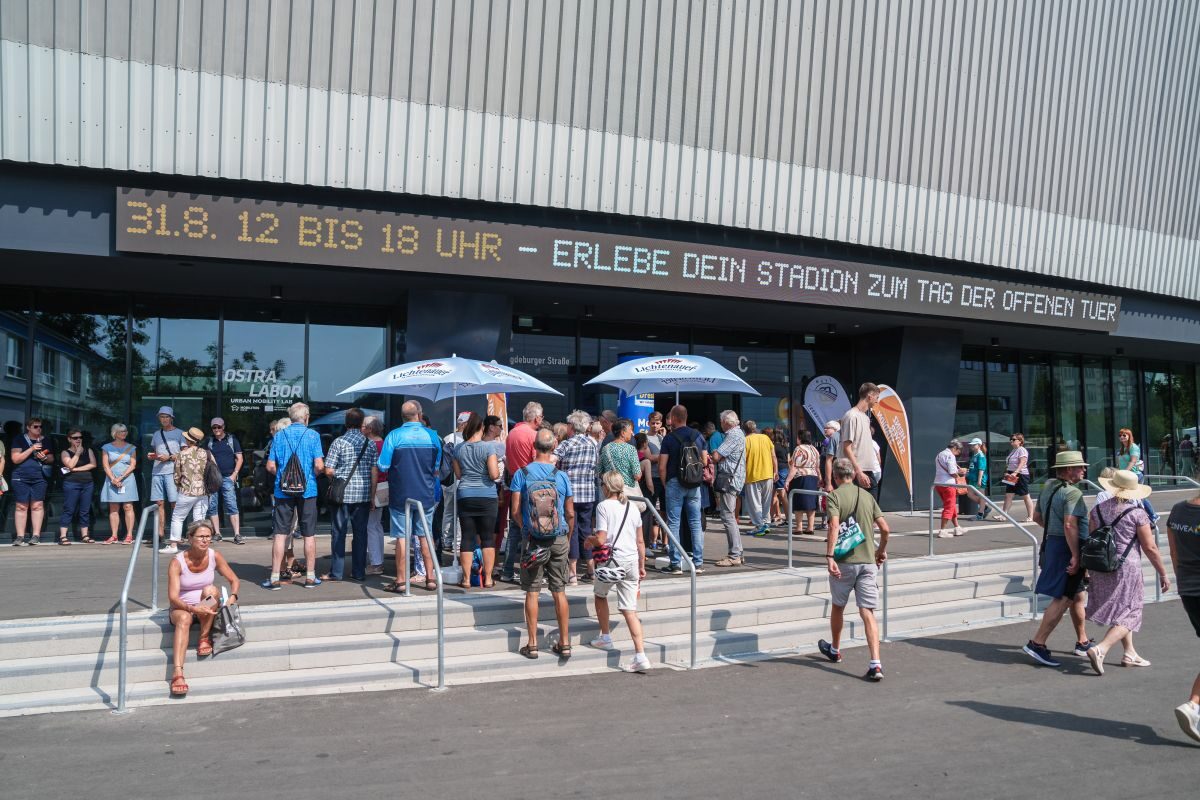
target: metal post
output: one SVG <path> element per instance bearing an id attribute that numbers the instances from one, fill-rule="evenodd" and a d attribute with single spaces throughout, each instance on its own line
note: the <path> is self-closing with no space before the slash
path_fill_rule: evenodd
<path id="1" fill-rule="evenodd" d="M 143 509 L 136 536 L 133 546 L 119 602 L 119 651 L 117 708 L 111 713 L 124 714 L 130 711 L 127 706 L 128 597 L 147 522 L 151 516 L 159 513 L 156 505 L 150 505 Z M 157 590 L 157 570 L 155 570 L 154 579 L 155 593 Z M 157 536 L 157 524 L 154 535 Z"/>
<path id="2" fill-rule="evenodd" d="M 690 658 L 689 669 L 695 669 L 697 662 L 697 575 L 695 566 L 690 556 L 683 548 L 678 539 L 648 499 L 641 496 L 627 495 L 627 499 L 637 502 L 646 506 L 659 526 L 666 534 L 675 547 L 685 558 L 681 559 L 688 565 L 690 584 Z"/>
<path id="3" fill-rule="evenodd" d="M 413 556 L 411 550 L 412 514 L 409 506 L 406 502 L 404 511 L 405 529 L 402 537 L 397 537 L 395 541 L 400 542 L 403 538 L 404 548 L 404 555 L 402 559 L 398 554 L 397 559 L 404 562 L 397 565 L 398 576 L 402 576 L 404 583 L 403 597 L 411 597 L 409 563 Z"/>
<path id="4" fill-rule="evenodd" d="M 432 688 L 433 691 L 445 691 L 445 640 L 443 584 L 440 563 L 436 558 L 432 533 L 422 504 L 417 500 L 410 498 L 405 503 L 405 513 L 406 525 L 412 521 L 412 509 L 415 508 L 419 514 L 424 538 L 428 546 L 433 564 L 426 563 L 427 580 L 430 568 L 435 572 L 437 606 L 437 629 L 438 675 L 437 686 Z M 406 534 L 413 528 L 406 528 Z"/>
<path id="5" fill-rule="evenodd" d="M 889 642 L 889 599 L 888 566 L 888 561 L 886 557 L 882 564 L 882 641 Z"/>
<path id="6" fill-rule="evenodd" d="M 1155 603 L 1160 602 L 1162 598 L 1162 586 L 1161 581 L 1156 573 L 1154 578 L 1155 586 Z M 1156 524 L 1152 524 L 1152 528 L 1155 546 L 1157 550 L 1159 544 L 1159 532 Z"/>
<path id="7" fill-rule="evenodd" d="M 934 556 L 934 517 L 935 491 L 938 484 L 933 484 L 930 488 L 930 497 L 928 517 L 928 557 Z M 953 484 L 957 487 L 959 484 Z"/>

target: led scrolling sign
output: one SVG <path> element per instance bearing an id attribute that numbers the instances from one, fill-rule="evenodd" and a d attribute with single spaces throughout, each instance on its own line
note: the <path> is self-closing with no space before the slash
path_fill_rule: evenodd
<path id="1" fill-rule="evenodd" d="M 116 247 L 118 251 L 339 266 L 681 292 L 1018 323 L 1108 332 L 1116 329 L 1120 307 L 1119 297 L 960 276 L 760 251 L 596 233 L 378 211 L 118 187 L 116 194 Z"/>

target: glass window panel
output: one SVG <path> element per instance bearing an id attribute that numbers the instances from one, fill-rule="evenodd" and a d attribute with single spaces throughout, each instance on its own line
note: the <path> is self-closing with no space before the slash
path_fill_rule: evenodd
<path id="1" fill-rule="evenodd" d="M 1085 413 L 1084 437 L 1086 442 L 1085 460 L 1089 463 L 1089 478 L 1095 483 L 1103 467 L 1112 465 L 1115 440 L 1115 432 L 1112 420 L 1112 406 L 1107 365 L 1103 359 L 1096 357 L 1085 357 L 1083 361 L 1083 389 Z"/>
<path id="2" fill-rule="evenodd" d="M 1045 478 L 1058 450 L 1058 445 L 1052 429 L 1053 411 L 1053 377 L 1048 357 L 1041 354 L 1022 354 L 1020 364 L 1021 386 L 1021 422 L 1025 436 L 1025 446 L 1029 453 L 1029 466 L 1031 482 L 1039 483 Z"/>
<path id="3" fill-rule="evenodd" d="M 356 405 L 368 415 L 380 417 L 387 429 L 387 404 L 385 395 L 378 393 L 361 393 L 339 396 L 339 392 L 359 381 L 386 368 L 386 327 L 311 324 L 309 328 L 308 393 L 306 401 L 310 406 L 313 426 L 323 434 L 340 435 L 344 429 L 344 411 Z"/>
<path id="4" fill-rule="evenodd" d="M 1173 364 L 1172 369 L 1173 434 L 1175 474 L 1192 476 L 1195 471 L 1195 443 L 1197 436 L 1196 401 L 1196 378 L 1194 368 L 1189 364 Z"/>
<path id="5" fill-rule="evenodd" d="M 287 416 L 287 407 L 296 402 L 306 401 L 304 368 L 305 360 L 305 325 L 302 319 L 281 321 L 226 319 L 223 332 L 222 385 L 223 409 L 221 416 L 225 419 L 228 431 L 238 438 L 244 449 L 258 449 L 264 447 L 269 436 L 269 422 Z"/>
<path id="6" fill-rule="evenodd" d="M 23 433 L 29 373 L 27 349 L 32 302 L 28 292 L 24 290 L 11 290 L 0 293 L 0 341 L 3 345 L 0 355 L 4 360 L 3 370 L 0 370 L 0 419 L 3 423 L 5 453 L 9 452 L 12 438 Z M 0 531 L 13 532 L 12 516 L 14 504 L 10 493 L 0 498 Z M 13 467 L 11 458 L 5 458 L 4 477 L 10 480 Z"/>
<path id="7" fill-rule="evenodd" d="M 1004 488 L 1000 481 L 1004 471 L 1010 446 L 1008 437 L 1015 432 L 1019 432 L 1019 389 L 1017 354 L 1013 351 L 988 348 L 986 355 L 987 426 L 988 435 L 985 439 L 989 444 L 990 489 L 995 494 L 1002 494 Z"/>
<path id="8" fill-rule="evenodd" d="M 1083 391 L 1078 358 L 1071 356 L 1056 356 L 1053 360 L 1053 380 L 1056 428 L 1054 436 L 1055 450 L 1085 450 L 1082 440 L 1084 428 L 1083 411 Z M 1054 462 L 1050 461 L 1047 468 Z"/>
<path id="9" fill-rule="evenodd" d="M 1135 441 L 1141 443 L 1144 438 L 1140 420 L 1139 379 L 1138 373 L 1127 359 L 1112 359 L 1112 368 L 1113 419 L 1111 425 L 1115 429 L 1112 434 L 1114 459 L 1116 444 L 1116 431 L 1122 428 L 1129 428 L 1134 434 Z"/>
<path id="10" fill-rule="evenodd" d="M 736 410 L 742 420 L 754 420 L 759 430 L 782 430 L 789 445 L 792 438 L 792 426 L 790 377 L 788 369 L 788 336 L 760 331 L 748 332 L 696 329 L 693 353 L 710 358 L 744 380 L 761 395 L 724 395 L 730 402 L 723 402 L 721 395 L 697 394 L 680 399 L 688 409 L 690 419 L 704 425 L 707 421 L 719 426 L 719 413 L 727 408 Z"/>
<path id="11" fill-rule="evenodd" d="M 964 347 L 960 363 L 956 408 L 953 436 L 964 441 L 977 437 L 986 442 L 988 438 L 986 427 L 985 374 L 985 348 Z"/>
<path id="12" fill-rule="evenodd" d="M 1141 442 L 1142 457 L 1146 462 L 1146 474 L 1174 474 L 1174 455 L 1172 443 L 1172 413 L 1170 377 L 1165 364 L 1146 364 L 1143 374 L 1146 408 L 1146 433 L 1145 440 Z"/>
<path id="13" fill-rule="evenodd" d="M 809 430 L 818 442 L 824 433 L 815 427 L 815 423 L 804 411 L 804 396 L 810 381 L 819 376 L 830 376 L 839 382 L 850 400 L 858 388 L 852 385 L 851 375 L 852 359 L 849 340 L 839 340 L 834 337 L 812 337 L 816 340 L 805 347 L 793 350 L 792 380 L 795 403 L 792 413 L 792 430 Z"/>

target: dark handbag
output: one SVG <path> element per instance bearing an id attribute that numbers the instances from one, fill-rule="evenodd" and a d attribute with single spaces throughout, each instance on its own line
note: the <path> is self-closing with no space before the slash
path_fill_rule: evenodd
<path id="1" fill-rule="evenodd" d="M 329 504 L 336 505 L 340 505 L 344 503 L 344 495 L 350 479 L 355 473 L 360 463 L 367 448 L 371 446 L 371 442 L 368 438 L 360 450 L 352 468 L 345 478 L 335 477 L 332 479 L 327 490 L 326 499 Z"/>
<path id="2" fill-rule="evenodd" d="M 734 467 L 731 471 L 724 471 L 718 468 L 716 470 L 713 483 L 714 492 L 732 494 L 737 492 L 733 489 L 734 481 L 734 477 L 740 464 L 745 452 L 745 447 L 743 447 L 743 452 L 739 457 Z"/>
<path id="3" fill-rule="evenodd" d="M 210 495 L 219 493 L 223 484 L 223 477 L 213 455 L 210 451 L 206 451 L 207 455 L 207 459 L 204 476 L 204 490 Z"/>
<path id="4" fill-rule="evenodd" d="M 626 500 L 625 507 L 625 511 L 622 517 L 617 533 L 613 538 L 611 543 L 606 543 L 593 549 L 592 554 L 595 564 L 599 565 L 606 564 L 611 560 L 613 549 L 617 540 L 623 531 L 624 525 L 628 517 L 630 506 L 630 502 Z"/>
<path id="5" fill-rule="evenodd" d="M 245 643 L 246 639 L 240 611 L 236 603 L 226 603 L 220 607 L 213 622 L 211 633 L 213 652 L 214 657 L 223 652 L 239 647 Z"/>

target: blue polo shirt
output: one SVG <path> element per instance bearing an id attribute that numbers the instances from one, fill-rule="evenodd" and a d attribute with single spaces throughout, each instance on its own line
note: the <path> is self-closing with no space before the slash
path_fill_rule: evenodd
<path id="1" fill-rule="evenodd" d="M 418 421 L 410 421 L 391 431 L 385 438 L 377 464 L 380 471 L 387 474 L 389 489 L 389 508 L 402 512 L 408 498 L 421 502 L 426 512 L 430 513 L 441 498 L 441 485 L 438 477 L 442 455 L 442 443 L 436 431 L 428 428 Z"/>
<path id="2" fill-rule="evenodd" d="M 239 442 L 230 434 L 226 434 L 221 440 L 211 436 L 208 441 L 208 448 L 212 453 L 215 461 L 223 477 L 229 477 L 233 475 L 237 454 L 243 453 Z"/>
<path id="3" fill-rule="evenodd" d="M 301 469 L 306 475 L 305 499 L 317 497 L 317 479 L 314 468 L 314 460 L 323 458 L 319 433 L 299 423 L 293 423 L 274 436 L 268 460 L 276 465 L 274 497 L 282 499 L 289 497 L 280 491 L 280 481 L 292 454 L 296 452 Z"/>

